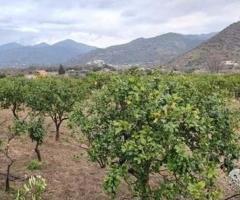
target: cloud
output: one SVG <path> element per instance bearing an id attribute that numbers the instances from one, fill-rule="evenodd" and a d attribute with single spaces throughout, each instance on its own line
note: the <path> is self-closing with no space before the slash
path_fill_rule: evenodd
<path id="1" fill-rule="evenodd" d="M 149 37 L 169 32 L 176 32 L 190 34 L 213 32 L 219 31 L 228 25 L 239 20 L 240 0 L 210 0 L 206 1 L 198 0 L 171 0 L 167 1 L 163 0 L 88 0 L 67 0 L 69 1 L 61 0 L 21 0 L 8 0 L 10 1 L 0 0 L 0 44 L 15 41 L 27 44 L 32 44 L 40 42 L 44 42 L 53 43 L 57 41 L 69 38 L 81 42 L 101 47 L 105 47 L 110 45 L 123 43 L 139 37 Z"/>

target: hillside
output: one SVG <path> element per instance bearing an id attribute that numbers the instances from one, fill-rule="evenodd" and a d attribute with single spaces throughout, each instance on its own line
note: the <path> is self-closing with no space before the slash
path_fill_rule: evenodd
<path id="1" fill-rule="evenodd" d="M 194 69 L 208 69 L 213 67 L 214 63 L 220 67 L 225 70 L 232 70 L 240 68 L 240 21 L 231 25 L 209 40 L 196 48 L 190 51 L 184 55 L 177 58 L 177 59 L 170 63 L 171 66 L 177 69 L 183 70 Z"/>
<path id="2" fill-rule="evenodd" d="M 104 60 L 106 63 L 118 65 L 130 64 L 134 64 L 155 65 L 164 64 L 176 57 L 192 49 L 211 37 L 214 34 L 192 35 L 185 35 L 174 33 L 169 33 L 155 37 L 146 39 L 145 38 L 141 38 L 134 40 L 129 43 L 121 45 L 113 46 L 109 47 L 105 49 L 98 49 L 77 57 L 70 62 L 76 64 L 84 64 L 90 62 L 94 60 Z"/>
<path id="3" fill-rule="evenodd" d="M 20 67 L 32 65 L 52 65 L 57 64 L 64 63 L 68 60 L 77 55 L 86 53 L 92 50 L 96 49 L 96 47 L 90 46 L 80 43 L 78 43 L 72 40 L 65 40 L 52 45 L 50 45 L 45 43 L 41 43 L 33 46 L 23 46 L 19 44 L 15 43 L 11 43 L 0 46 L 0 67 Z"/>

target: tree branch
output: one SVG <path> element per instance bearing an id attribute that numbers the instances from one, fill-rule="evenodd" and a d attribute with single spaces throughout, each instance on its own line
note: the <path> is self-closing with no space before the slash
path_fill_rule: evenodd
<path id="1" fill-rule="evenodd" d="M 240 196 L 240 194 L 237 194 L 233 195 L 223 200 L 229 200 L 238 196 Z"/>
<path id="2" fill-rule="evenodd" d="M 10 175 L 11 181 L 20 180 L 20 181 L 24 181 L 28 179 L 28 177 L 24 178 L 12 175 Z M 4 173 L 0 173 L 0 175 L 5 177 L 8 175 Z"/>

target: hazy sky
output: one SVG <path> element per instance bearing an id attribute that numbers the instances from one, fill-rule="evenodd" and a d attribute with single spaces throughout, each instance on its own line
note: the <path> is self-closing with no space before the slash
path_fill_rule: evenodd
<path id="1" fill-rule="evenodd" d="M 0 44 L 11 42 L 19 42 L 25 44 L 33 44 L 41 42 L 53 43 L 57 41 L 69 38 L 81 42 L 102 47 L 127 42 L 138 37 L 149 37 L 168 32 L 191 33 L 189 34 L 215 32 L 220 30 L 232 23 L 240 20 L 240 0 L 0 0 Z"/>

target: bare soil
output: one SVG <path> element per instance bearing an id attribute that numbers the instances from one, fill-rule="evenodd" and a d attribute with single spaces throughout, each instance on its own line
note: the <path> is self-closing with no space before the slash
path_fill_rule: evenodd
<path id="1" fill-rule="evenodd" d="M 40 175 L 46 179 L 47 183 L 47 190 L 44 197 L 44 200 L 105 200 L 110 199 L 104 192 L 102 185 L 106 171 L 106 169 L 101 169 L 98 164 L 90 161 L 86 152 L 71 136 L 71 134 L 65 123 L 61 130 L 61 137 L 59 142 L 55 142 L 55 132 L 50 120 L 47 120 L 48 134 L 43 144 L 40 148 L 43 162 L 41 170 L 30 172 L 27 167 L 30 161 L 37 158 L 34 149 L 34 143 L 27 137 L 16 138 L 11 144 L 10 151 L 11 156 L 16 160 L 11 169 L 11 175 L 23 178 L 32 175 Z M 0 200 L 8 200 L 13 199 L 13 193 L 24 183 L 18 180 L 11 182 L 11 186 L 13 189 L 12 193 L 8 194 L 8 195 L 4 193 L 4 184 L 5 178 L 3 174 L 6 173 L 6 160 L 2 154 L 0 154 Z M 0 111 L 0 122 L 11 118 L 9 113 L 6 111 Z M 130 199 L 123 185 L 121 195 L 118 196 L 118 199 Z M 7 130 L 8 122 L 6 122 L 3 128 L 0 129 L 0 137 L 4 137 Z"/>

